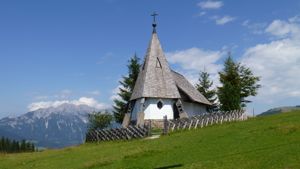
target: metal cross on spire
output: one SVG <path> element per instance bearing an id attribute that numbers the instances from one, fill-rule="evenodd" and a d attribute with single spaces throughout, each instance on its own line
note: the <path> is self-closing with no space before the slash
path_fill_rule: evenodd
<path id="1" fill-rule="evenodd" d="M 154 13 L 150 15 L 153 16 L 153 23 L 156 23 L 156 16 L 159 14 L 155 12 L 152 12 Z"/>
<path id="2" fill-rule="evenodd" d="M 156 16 L 159 14 L 155 12 L 152 12 L 154 13 L 150 15 L 153 17 L 153 24 L 152 22 L 153 29 L 153 33 L 156 33 L 156 25 L 157 27 L 156 20 Z"/>

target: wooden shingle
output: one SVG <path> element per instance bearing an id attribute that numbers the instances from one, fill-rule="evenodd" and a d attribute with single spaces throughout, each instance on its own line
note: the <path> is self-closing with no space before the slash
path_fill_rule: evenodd
<path id="1" fill-rule="evenodd" d="M 195 88 L 185 77 L 178 73 L 170 69 L 160 43 L 156 32 L 152 32 L 152 36 L 145 58 L 144 62 L 142 66 L 139 74 L 130 100 L 135 100 L 141 98 L 160 98 L 179 99 L 181 98 L 179 90 L 184 92 L 191 100 L 191 101 L 208 105 L 212 104 L 199 92 Z"/>

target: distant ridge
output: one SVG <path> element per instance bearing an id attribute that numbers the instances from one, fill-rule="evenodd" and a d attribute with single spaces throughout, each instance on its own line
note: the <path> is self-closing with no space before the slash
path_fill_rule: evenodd
<path id="1" fill-rule="evenodd" d="M 300 105 L 296 105 L 298 106 L 290 106 L 280 107 L 269 109 L 268 111 L 264 112 L 257 116 L 262 116 L 275 114 L 288 112 L 294 110 L 300 110 Z"/>
<path id="2" fill-rule="evenodd" d="M 37 146 L 51 148 L 58 148 L 80 144 L 85 140 L 85 135 L 87 128 L 88 118 L 87 120 L 87 115 L 95 111 L 101 111 L 94 108 L 85 105 L 63 104 L 61 106 L 35 110 L 22 115 L 17 117 L 7 117 L 0 120 L 0 137 L 2 136 L 17 140 L 24 139 L 34 142 Z"/>

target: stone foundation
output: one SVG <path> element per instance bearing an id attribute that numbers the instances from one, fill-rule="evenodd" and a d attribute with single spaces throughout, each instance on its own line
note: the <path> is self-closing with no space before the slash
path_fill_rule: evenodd
<path id="1" fill-rule="evenodd" d="M 144 124 L 146 125 L 150 125 L 151 122 L 151 127 L 154 128 L 159 128 L 163 129 L 164 127 L 164 120 L 144 120 Z"/>

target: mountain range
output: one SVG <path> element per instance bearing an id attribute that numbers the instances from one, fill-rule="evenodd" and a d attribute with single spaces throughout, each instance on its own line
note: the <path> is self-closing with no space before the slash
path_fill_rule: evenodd
<path id="1" fill-rule="evenodd" d="M 36 144 L 36 146 L 48 148 L 60 148 L 68 146 L 77 145 L 83 143 L 85 139 L 85 135 L 87 130 L 88 120 L 88 114 L 98 110 L 95 109 L 86 105 L 63 104 L 57 107 L 53 107 L 32 111 L 17 117 L 7 117 L 0 120 L 0 137 L 3 136 L 12 139 L 20 140 L 23 139 L 31 141 Z"/>

